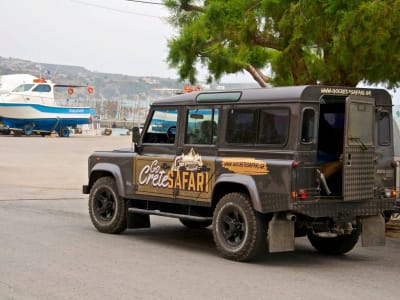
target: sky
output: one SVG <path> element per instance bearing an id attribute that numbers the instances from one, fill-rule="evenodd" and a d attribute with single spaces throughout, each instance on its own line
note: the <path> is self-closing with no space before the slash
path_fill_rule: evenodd
<path id="1" fill-rule="evenodd" d="M 151 76 L 178 79 L 177 70 L 169 68 L 166 59 L 168 54 L 167 41 L 177 34 L 175 30 L 166 20 L 170 12 L 163 5 L 149 4 L 124 0 L 0 0 L 0 56 L 24 59 L 42 63 L 81 66 L 91 71 L 122 74 L 137 76 Z M 224 76 L 220 82 L 254 83 L 253 79 L 246 73 L 241 73 L 236 75 Z M 400 94 L 399 90 L 395 93 L 391 90 L 395 104 L 400 105 Z M 204 81 L 207 73 L 203 70 L 199 72 L 198 81 Z M 163 0 L 142 0 L 146 2 L 161 3 Z"/>
<path id="2" fill-rule="evenodd" d="M 123 0 L 0 0 L 0 56 L 24 59 L 44 63 L 81 66 L 91 71 L 122 74 L 137 76 L 153 76 L 169 78 L 178 78 L 176 70 L 170 69 L 165 60 L 168 54 L 167 40 L 172 38 L 176 32 L 166 20 L 170 12 L 163 5 L 149 4 Z M 254 82 L 248 74 L 243 74 L 224 77 L 221 82 Z M 206 76 L 203 70 L 197 78 L 203 81 Z M 163 0 L 143 0 L 146 2 L 161 3 Z"/>

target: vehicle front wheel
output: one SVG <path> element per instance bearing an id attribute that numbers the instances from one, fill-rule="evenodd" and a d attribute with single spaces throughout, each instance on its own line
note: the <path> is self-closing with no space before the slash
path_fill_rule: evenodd
<path id="1" fill-rule="evenodd" d="M 249 198 L 246 194 L 233 192 L 228 194 L 221 198 L 215 209 L 213 219 L 213 234 L 216 247 L 223 257 L 237 261 L 248 261 L 256 258 L 261 254 L 266 252 L 267 236 L 267 223 L 264 217 L 253 209 L 252 205 Z"/>
<path id="2" fill-rule="evenodd" d="M 91 221 L 98 231 L 106 233 L 119 233 L 124 231 L 127 227 L 127 209 L 126 200 L 118 196 L 117 187 L 115 181 L 112 177 L 102 177 L 95 182 L 91 190 L 89 197 L 89 202 L 88 204 Z"/>
<path id="3" fill-rule="evenodd" d="M 330 238 L 332 237 L 320 237 L 309 231 L 307 235 L 310 242 L 314 248 L 318 251 L 322 253 L 339 255 L 344 254 L 350 251 L 354 248 L 358 241 L 360 233 L 357 229 L 352 231 L 351 235 L 340 235 L 336 237 Z"/>
<path id="4" fill-rule="evenodd" d="M 31 136 L 33 132 L 33 126 L 30 124 L 26 124 L 25 126 L 24 124 L 24 128 L 23 131 L 26 136 Z"/>

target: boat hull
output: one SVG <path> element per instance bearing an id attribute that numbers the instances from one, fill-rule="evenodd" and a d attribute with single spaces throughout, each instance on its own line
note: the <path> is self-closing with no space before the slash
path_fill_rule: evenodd
<path id="1" fill-rule="evenodd" d="M 35 130 L 50 131 L 58 131 L 67 127 L 74 127 L 81 124 L 87 124 L 91 123 L 93 113 L 94 113 L 93 109 L 89 107 L 71 107 L 49 106 L 38 104 L 12 103 L 0 103 L 0 117 L 3 123 L 9 127 L 24 130 L 28 127 Z"/>

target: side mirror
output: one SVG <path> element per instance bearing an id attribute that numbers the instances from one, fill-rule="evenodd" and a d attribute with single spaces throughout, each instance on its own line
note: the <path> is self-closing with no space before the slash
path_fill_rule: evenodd
<path id="1" fill-rule="evenodd" d="M 133 127 L 132 130 L 132 141 L 134 144 L 138 144 L 140 140 L 140 136 L 141 138 L 139 127 Z"/>

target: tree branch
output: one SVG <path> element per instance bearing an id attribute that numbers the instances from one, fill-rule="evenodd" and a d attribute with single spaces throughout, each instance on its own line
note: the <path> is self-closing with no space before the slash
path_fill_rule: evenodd
<path id="1" fill-rule="evenodd" d="M 282 51 L 283 49 L 281 45 L 281 40 L 278 38 L 274 37 L 269 34 L 268 37 L 265 36 L 261 34 L 256 34 L 253 40 L 254 44 L 260 46 L 273 49 L 278 51 Z"/>
<path id="2" fill-rule="evenodd" d="M 268 84 L 269 78 L 262 73 L 261 71 L 250 64 L 249 63 L 245 69 L 247 69 L 246 70 L 260 86 L 261 87 L 268 87 Z"/>
<path id="3" fill-rule="evenodd" d="M 198 6 L 189 4 L 190 3 L 186 3 L 182 4 L 181 8 L 185 11 L 189 12 L 192 11 L 203 12 L 205 11 L 203 7 Z"/>

